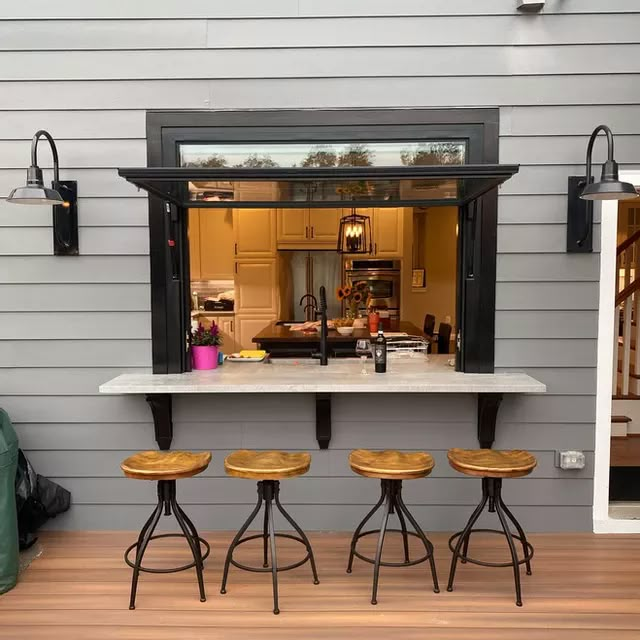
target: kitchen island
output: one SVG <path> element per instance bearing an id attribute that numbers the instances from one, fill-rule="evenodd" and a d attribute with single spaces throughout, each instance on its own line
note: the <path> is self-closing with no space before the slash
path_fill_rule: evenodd
<path id="1" fill-rule="evenodd" d="M 352 359 L 331 359 L 328 366 L 321 366 L 316 360 L 302 359 L 280 359 L 257 363 L 227 363 L 213 371 L 196 371 L 179 374 L 124 374 L 100 386 L 100 393 L 145 395 L 153 413 L 156 439 L 161 449 L 169 449 L 173 434 L 172 411 L 172 394 L 313 394 L 316 402 L 316 437 L 320 448 L 327 448 L 331 438 L 331 394 L 476 394 L 478 399 L 477 416 L 478 438 L 480 446 L 490 448 L 495 438 L 496 417 L 504 394 L 537 394 L 546 392 L 546 385 L 523 373 L 476 374 L 457 372 L 450 364 L 451 356 L 443 355 L 424 357 L 421 353 L 412 356 L 389 358 L 387 374 L 375 374 L 371 362 L 365 365 L 368 375 L 362 373 L 362 362 Z"/>
<path id="2" fill-rule="evenodd" d="M 273 357 L 308 357 L 319 351 L 320 341 L 320 335 L 318 331 L 306 332 L 291 329 L 291 323 L 282 323 L 272 322 L 253 338 L 253 342 L 266 351 Z M 356 356 L 355 347 L 358 339 L 371 339 L 371 334 L 368 328 L 356 328 L 351 335 L 342 335 L 334 329 L 329 329 L 327 337 L 329 356 L 334 358 Z M 409 336 L 425 337 L 421 329 L 411 323 L 401 321 L 391 323 L 389 330 L 385 329 L 385 334 L 405 333 Z"/>

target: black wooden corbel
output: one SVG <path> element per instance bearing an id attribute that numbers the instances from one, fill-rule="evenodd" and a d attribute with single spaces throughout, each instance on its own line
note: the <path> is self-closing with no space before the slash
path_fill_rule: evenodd
<path id="1" fill-rule="evenodd" d="M 146 400 L 150 407 L 153 416 L 154 424 L 155 439 L 159 446 L 160 450 L 169 450 L 171 446 L 173 434 L 172 411 L 172 398 L 171 394 L 146 394 Z"/>
<path id="2" fill-rule="evenodd" d="M 481 448 L 492 448 L 495 439 L 496 421 L 499 408 L 503 398 L 502 393 L 480 393 L 478 396 L 478 413 L 477 432 L 479 444 Z"/>
<path id="3" fill-rule="evenodd" d="M 328 449 L 332 434 L 331 421 L 331 397 L 329 393 L 316 393 L 316 438 L 320 449 Z"/>

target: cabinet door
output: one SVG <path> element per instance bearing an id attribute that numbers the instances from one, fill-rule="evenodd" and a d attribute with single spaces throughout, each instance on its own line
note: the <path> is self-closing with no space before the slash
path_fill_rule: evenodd
<path id="1" fill-rule="evenodd" d="M 199 213 L 200 239 L 200 272 L 202 280 L 218 280 L 233 279 L 234 263 L 234 242 L 233 217 L 231 209 L 201 209 Z"/>
<path id="2" fill-rule="evenodd" d="M 235 257 L 251 257 L 255 258 L 276 256 L 276 238 L 275 209 L 233 209 L 233 225 L 235 240 Z"/>
<path id="3" fill-rule="evenodd" d="M 235 337 L 237 350 L 246 349 L 257 349 L 258 345 L 252 341 L 254 337 L 271 323 L 275 321 L 275 316 L 246 316 L 236 315 L 235 320 Z"/>
<path id="4" fill-rule="evenodd" d="M 218 322 L 223 340 L 223 343 L 221 349 L 223 353 L 227 355 L 233 353 L 237 350 L 236 347 L 234 331 L 235 318 L 232 316 L 222 316 L 218 318 Z"/>
<path id="5" fill-rule="evenodd" d="M 310 236 L 313 243 L 325 243 L 331 245 L 337 245 L 339 226 L 342 213 L 342 209 L 309 209 L 309 216 Z"/>
<path id="6" fill-rule="evenodd" d="M 201 280 L 200 229 L 200 209 L 188 209 L 188 229 L 189 249 L 190 271 L 190 279 L 193 281 Z"/>
<path id="7" fill-rule="evenodd" d="M 381 257 L 402 257 L 403 219 L 403 212 L 401 208 L 380 208 L 375 210 L 373 236 L 374 234 L 374 254 Z"/>
<path id="8" fill-rule="evenodd" d="M 306 243 L 309 239 L 309 228 L 307 211 L 303 209 L 279 209 L 277 212 L 277 242 L 278 246 L 282 245 Z"/>
<path id="9" fill-rule="evenodd" d="M 235 308 L 236 314 L 251 314 L 256 315 L 277 314 L 277 303 L 278 299 L 277 284 L 276 259 L 270 260 L 236 260 L 235 287 Z"/>

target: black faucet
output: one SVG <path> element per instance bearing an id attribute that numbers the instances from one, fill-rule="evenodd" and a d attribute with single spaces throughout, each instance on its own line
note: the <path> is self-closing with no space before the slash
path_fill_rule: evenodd
<path id="1" fill-rule="evenodd" d="M 313 320 L 317 318 L 318 312 L 318 303 L 316 297 L 312 294 L 306 294 L 301 297 L 299 304 L 301 307 L 303 303 L 309 297 L 311 301 L 306 304 L 303 308 L 306 320 Z M 307 309 L 312 308 L 312 314 L 307 313 Z"/>
<path id="2" fill-rule="evenodd" d="M 311 357 L 320 359 L 320 365 L 325 366 L 328 364 L 328 343 L 327 336 L 328 332 L 327 319 L 327 313 L 326 290 L 324 286 L 321 286 L 319 290 L 320 304 L 319 303 L 320 321 L 320 349 L 319 353 L 313 353 Z"/>

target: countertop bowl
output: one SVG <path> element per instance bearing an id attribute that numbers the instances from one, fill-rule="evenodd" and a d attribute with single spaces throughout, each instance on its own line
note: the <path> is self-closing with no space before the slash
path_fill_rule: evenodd
<path id="1" fill-rule="evenodd" d="M 354 329 L 353 325 L 349 327 L 339 327 L 336 329 L 340 335 L 352 335 L 354 330 Z"/>

